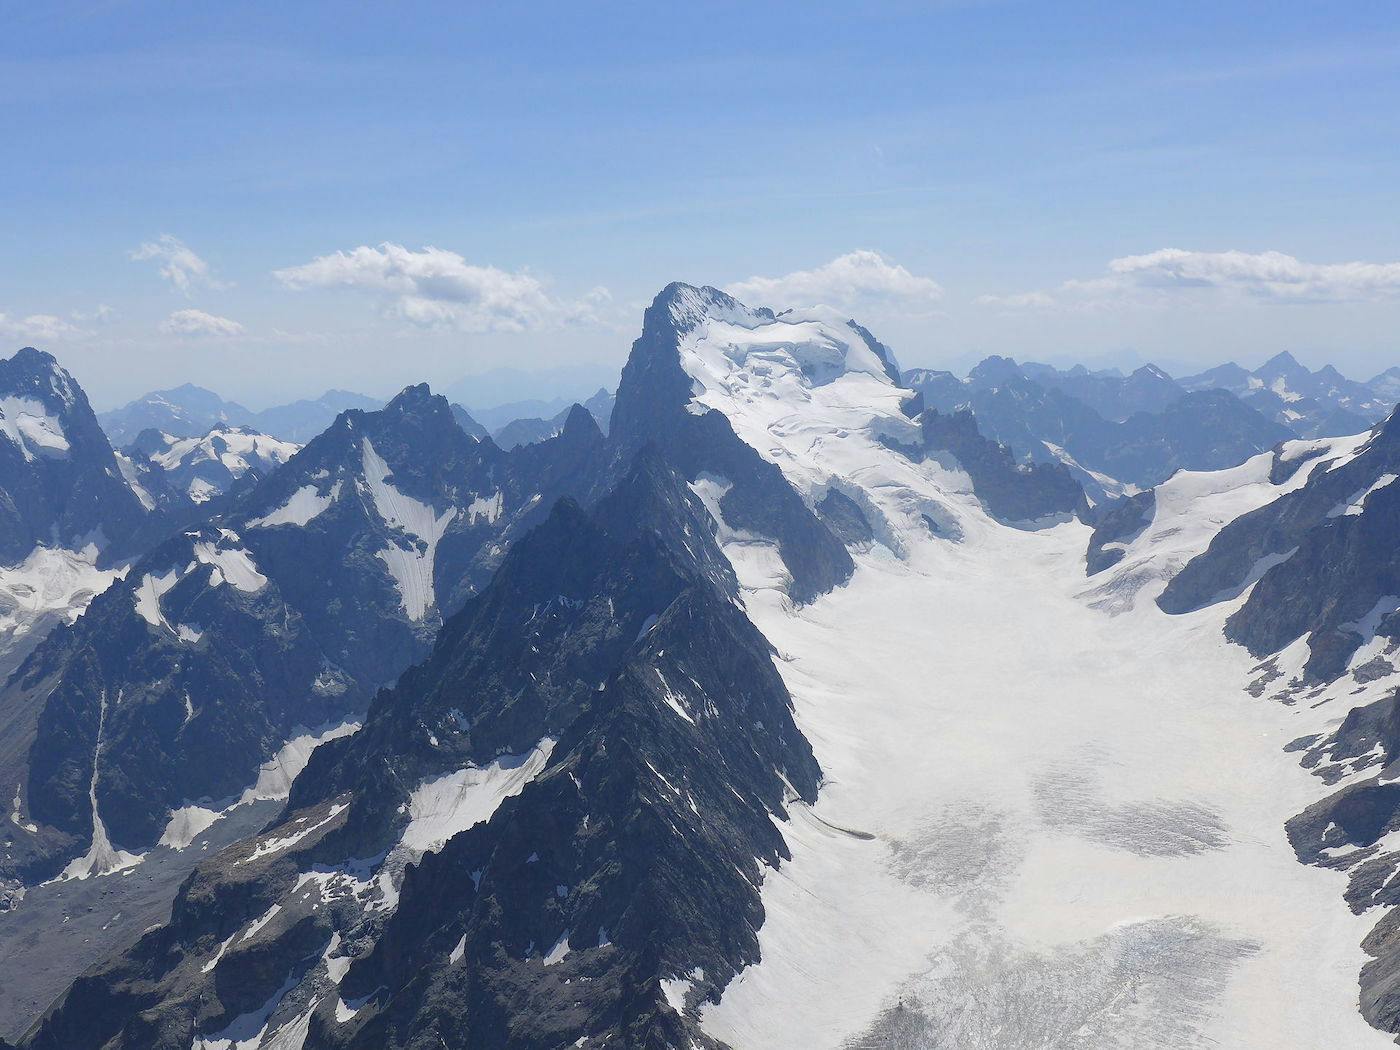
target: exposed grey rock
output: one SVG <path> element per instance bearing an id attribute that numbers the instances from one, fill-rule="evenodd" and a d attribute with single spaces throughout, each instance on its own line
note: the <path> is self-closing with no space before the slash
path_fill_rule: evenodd
<path id="1" fill-rule="evenodd" d="M 1087 510 L 1083 491 L 1064 465 L 1047 463 L 1017 464 L 1007 447 L 982 436 L 971 412 L 963 410 L 949 416 L 929 408 L 919 418 L 924 454 L 949 453 L 969 476 L 978 498 L 991 515 L 1005 522 L 1032 522 L 1054 515 L 1068 515 Z"/>
<path id="2" fill-rule="evenodd" d="M 1155 489 L 1148 489 L 1128 497 L 1124 497 L 1109 504 L 1095 509 L 1093 519 L 1094 529 L 1089 541 L 1086 558 L 1086 575 L 1093 575 L 1118 563 L 1124 555 L 1123 545 L 1130 543 L 1151 523 L 1155 510 Z"/>
<path id="3" fill-rule="evenodd" d="M 1400 532 L 1400 487 L 1379 484 L 1388 475 L 1400 473 L 1400 422 L 1394 415 L 1353 459 L 1329 470 L 1327 463 L 1316 464 L 1305 485 L 1230 523 L 1213 538 L 1207 550 L 1187 564 L 1157 599 L 1161 609 L 1176 614 L 1234 595 L 1258 578 L 1244 606 L 1227 620 L 1226 635 L 1260 657 L 1274 652 L 1306 633 L 1311 654 L 1304 671 L 1311 681 L 1328 681 L 1342 674 L 1355 650 L 1379 629 L 1382 617 L 1395 611 L 1380 604 L 1389 597 L 1400 595 L 1400 550 L 1394 539 Z"/>

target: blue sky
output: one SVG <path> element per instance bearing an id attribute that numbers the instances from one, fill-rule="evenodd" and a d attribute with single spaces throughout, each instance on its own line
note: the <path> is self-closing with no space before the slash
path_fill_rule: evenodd
<path id="1" fill-rule="evenodd" d="M 1150 359 L 1176 370 L 1233 358 L 1250 365 L 1282 349 L 1363 377 L 1400 362 L 1400 22 L 1395 4 L 880 3 L 853 5 L 742 4 L 17 4 L 0 1 L 0 200 L 0 346 L 36 343 L 57 352 L 102 405 L 189 379 L 257 405 L 341 386 L 379 394 L 420 379 L 439 384 L 498 367 L 608 374 L 622 362 L 649 297 L 673 278 L 730 287 L 782 307 L 820 298 L 861 317 L 909 363 L 961 368 L 989 352 L 1029 359 L 1130 364 Z"/>

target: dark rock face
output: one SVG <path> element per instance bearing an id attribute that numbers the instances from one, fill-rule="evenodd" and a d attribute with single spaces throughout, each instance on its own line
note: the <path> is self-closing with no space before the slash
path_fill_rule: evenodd
<path id="1" fill-rule="evenodd" d="M 1317 463 L 1304 486 L 1231 523 L 1171 581 L 1157 602 L 1168 613 L 1184 612 L 1238 592 L 1257 576 L 1259 580 L 1243 607 L 1227 620 L 1226 635 L 1258 656 L 1275 652 L 1308 632 L 1311 655 L 1304 672 L 1312 680 L 1330 680 L 1342 673 L 1355 650 L 1379 629 L 1383 617 L 1394 610 L 1379 603 L 1400 593 L 1400 490 L 1383 482 L 1400 471 L 1400 422 L 1393 416 L 1354 458 L 1337 466 Z"/>
<path id="2" fill-rule="evenodd" d="M 662 293 L 634 350 L 607 446 L 588 411 L 575 405 L 556 438 L 507 451 L 452 427 L 463 449 L 444 439 L 425 391 L 406 390 L 397 429 L 353 412 L 204 529 L 170 543 L 240 544 L 266 582 L 252 592 L 193 579 L 220 566 L 202 562 L 156 596 L 155 611 L 179 634 L 199 602 L 225 602 L 217 634 L 258 650 L 236 667 L 323 666 L 337 598 L 353 597 L 343 572 L 383 583 L 386 543 L 422 552 L 423 536 L 382 529 L 357 547 L 298 536 L 333 524 L 351 483 L 368 520 L 389 486 L 403 498 L 378 520 L 418 521 L 406 500 L 459 510 L 435 538 L 431 611 L 447 615 L 428 657 L 374 697 L 358 733 L 322 744 L 295 782 L 284 814 L 263 832 L 207 861 L 183 885 L 168 924 L 77 981 L 24 1040 L 25 1047 L 187 1047 L 197 1039 L 245 1038 L 261 1027 L 317 1047 L 557 1047 L 582 1039 L 639 1047 L 716 1046 L 697 1029 L 695 1009 L 758 957 L 762 873 L 788 856 L 779 827 L 792 803 L 814 801 L 821 775 L 765 641 L 744 614 L 732 570 L 714 540 L 715 523 L 686 482 L 708 471 L 731 480 L 722 507 L 728 523 L 777 538 L 800 600 L 844 580 L 852 568 L 844 543 L 870 543 L 872 527 L 856 501 L 832 488 L 810 509 L 777 470 L 740 441 L 720 413 L 692 414 L 678 343 L 687 318 Z M 110 830 L 131 819 L 103 787 L 128 739 L 95 749 L 105 772 L 93 779 L 91 758 L 52 778 L 78 790 L 91 782 Z M 457 534 L 469 507 L 498 506 L 473 479 L 468 504 L 462 473 L 484 473 L 504 497 L 489 535 Z M 404 625 L 399 617 L 342 628 L 343 646 L 377 654 Z M 131 719 L 111 708 L 97 711 L 103 740 Z M 67 678 L 67 666 L 30 680 L 36 690 Z M 228 706 L 246 712 L 257 702 L 249 687 Z M 363 695 L 374 687 L 364 675 L 348 683 Z M 360 452 L 358 474 L 336 467 Z M 504 523 L 518 499 L 532 510 Z M 125 613 L 130 632 L 151 625 Z M 258 603 L 284 610 L 275 622 Z M 451 466 L 470 452 L 473 468 Z"/>
<path id="3" fill-rule="evenodd" d="M 1050 516 L 1075 514 L 1087 509 L 1082 489 L 1063 464 L 1019 464 L 1005 446 L 983 437 L 971 412 L 964 410 L 948 416 L 930 408 L 919 417 L 924 454 L 949 453 L 971 478 L 977 497 L 992 516 L 1006 522 L 1030 522 Z"/>
<path id="4" fill-rule="evenodd" d="M 814 509 L 822 520 L 845 545 L 857 547 L 870 544 L 875 536 L 872 527 L 859 503 L 832 487 Z"/>
<path id="5" fill-rule="evenodd" d="M 1117 477 L 1141 478 L 1143 484 L 1158 484 L 1179 469 L 1218 470 L 1234 466 L 1293 436 L 1286 428 L 1268 421 L 1234 397 L 1221 391 L 1184 394 L 1158 414 L 1137 413 L 1124 421 L 1099 458 L 1105 472 Z"/>
<path id="6" fill-rule="evenodd" d="M 453 403 L 451 409 L 454 418 L 461 429 L 470 436 L 479 440 L 487 437 L 488 433 L 485 427 L 478 423 L 463 406 Z"/>
<path id="7" fill-rule="evenodd" d="M 758 956 L 761 872 L 787 856 L 775 822 L 796 799 L 814 800 L 820 775 L 764 640 L 736 604 L 737 588 L 703 507 L 657 452 L 644 450 L 613 491 L 588 512 L 567 499 L 513 548 L 490 584 L 447 623 L 429 659 L 375 699 L 361 732 L 318 749 L 280 820 L 256 839 L 227 850 L 186 881 L 167 926 L 148 934 L 126 954 L 80 979 L 23 1042 L 27 1048 L 176 1048 L 225 1033 L 236 1019 L 257 1010 L 272 1027 L 301 1024 L 315 1047 L 559 1047 L 582 1039 L 636 1047 L 715 1045 L 698 1031 L 690 1010 Z M 416 856 L 393 893 L 337 891 L 338 880 L 375 879 L 374 866 L 399 856 L 419 786 L 553 740 L 546 763 L 482 819 Z M 688 981 L 678 999 L 661 988 L 661 979 Z"/>
<path id="8" fill-rule="evenodd" d="M 773 538 L 792 577 L 790 595 L 798 602 L 809 601 L 849 578 L 855 567 L 844 545 L 788 484 L 780 469 L 738 438 L 725 415 L 709 409 L 698 415 L 686 410 L 692 394 L 692 381 L 680 362 L 680 340 L 699 319 L 688 314 L 687 299 L 693 296 L 720 309 L 738 309 L 740 304 L 720 290 L 673 284 L 662 291 L 645 313 L 643 330 L 624 368 L 612 417 L 610 439 L 615 456 L 625 461 L 650 442 L 691 482 L 704 472 L 724 477 L 732 484 L 719 504 L 728 525 Z"/>
<path id="9" fill-rule="evenodd" d="M 1010 358 L 992 357 L 978 365 L 964 382 L 946 372 L 912 371 L 905 374 L 905 383 L 922 394 L 926 405 L 946 414 L 964 408 L 972 411 L 983 434 L 1010 447 L 1020 457 L 1035 462 L 1060 462 L 1066 453 L 1075 477 L 1097 501 L 1109 497 L 1098 475 L 1144 487 L 1157 485 L 1179 469 L 1212 470 L 1235 465 L 1294 435 L 1290 429 L 1269 421 L 1228 392 L 1185 393 L 1160 370 L 1147 366 L 1124 378 L 1078 370 L 1062 373 L 1041 365 L 1031 377 Z"/>
<path id="10" fill-rule="evenodd" d="M 538 522 L 561 495 L 589 488 L 603 461 L 602 436 L 585 412 L 552 441 L 512 454 L 463 433 L 443 399 L 411 386 L 379 413 L 348 412 L 286 465 L 225 504 L 214 520 L 178 533 L 148 553 L 74 625 L 47 639 L 0 695 L 0 710 L 23 712 L 32 726 L 25 751 L 2 754 L 4 782 L 24 784 L 24 805 L 39 826 L 0 861 L 0 875 L 31 880 L 51 875 L 92 840 L 96 808 L 114 845 L 136 852 L 156 842 L 172 809 L 200 799 L 218 809 L 252 783 L 259 769 L 290 737 L 361 712 L 374 692 L 427 652 L 442 620 L 490 578 L 511 538 Z"/>
<path id="11" fill-rule="evenodd" d="M 883 364 L 886 375 L 895 386 L 902 386 L 901 373 L 899 367 L 892 350 L 886 345 L 881 342 L 867 329 L 852 319 L 847 321 L 847 325 L 860 336 L 865 343 L 877 356 Z"/>
<path id="12" fill-rule="evenodd" d="M 1129 543 L 1151 523 L 1155 510 L 1155 490 L 1149 489 L 1095 509 L 1094 529 L 1089 542 L 1086 559 L 1086 575 L 1094 575 L 1118 563 L 1124 555 L 1122 546 L 1108 546 Z"/>
<path id="13" fill-rule="evenodd" d="M 0 363 L 0 560 L 9 565 L 22 561 L 37 544 L 78 549 L 92 543 L 113 558 L 140 524 L 147 513 L 124 480 L 116 458 L 80 386 L 46 353 L 28 347 Z"/>
<path id="14" fill-rule="evenodd" d="M 1387 833 L 1400 829 L 1400 786 L 1373 777 L 1351 784 L 1315 804 L 1288 822 L 1288 838 L 1301 862 L 1345 871 L 1348 878 L 1345 901 L 1357 915 L 1375 907 L 1386 909 L 1361 945 L 1371 959 L 1360 971 L 1360 1011 L 1371 1025 L 1389 1033 L 1400 1030 L 1400 907 L 1400 894 L 1393 884 L 1400 869 L 1400 853 L 1388 851 L 1380 841 Z M 1335 763 L 1374 764 L 1389 766 L 1396 756 L 1396 699 L 1394 695 L 1367 707 L 1353 710 L 1328 746 L 1326 758 Z M 1356 752 L 1365 740 L 1382 747 L 1385 757 L 1378 763 L 1373 755 Z M 1309 754 L 1309 763 L 1322 757 L 1320 748 Z"/>

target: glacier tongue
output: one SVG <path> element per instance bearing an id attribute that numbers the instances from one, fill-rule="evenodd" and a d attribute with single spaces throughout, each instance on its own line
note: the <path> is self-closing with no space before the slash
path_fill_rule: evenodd
<path id="1" fill-rule="evenodd" d="M 1077 600 L 1086 528 L 1068 524 L 1038 533 L 988 529 L 973 547 L 912 538 L 904 563 L 876 551 L 860 558 L 851 584 L 797 611 L 774 590 L 747 594 L 750 615 L 784 658 L 778 664 L 828 780 L 809 818 L 798 809 L 784 831 L 794 858 L 765 881 L 760 963 L 741 974 L 703 1015 L 706 1031 L 738 1048 L 876 1046 L 903 1024 L 931 1046 L 1022 1048 L 1057 1033 L 1066 1047 L 1357 1047 L 1390 1045 L 1356 1011 L 1356 979 L 1369 920 L 1351 916 L 1341 902 L 1337 875 L 1300 866 L 1284 835 L 1284 821 L 1311 801 L 1317 790 L 1282 747 L 1322 723 L 1320 713 L 1261 704 L 1240 690 L 1252 661 L 1222 638 L 1212 615 L 1168 619 L 1149 602 L 1113 619 Z"/>
<path id="2" fill-rule="evenodd" d="M 695 302 L 686 309 L 681 362 L 694 381 L 691 412 L 717 411 L 813 505 L 834 486 L 873 516 L 874 541 L 849 583 L 798 609 L 785 594 L 782 573 L 751 571 L 755 539 L 721 526 L 721 542 L 744 579 L 748 613 L 767 637 L 827 781 L 814 808 L 796 807 L 782 829 L 794 857 L 766 877 L 760 962 L 742 972 L 700 1016 L 707 1033 L 739 1049 L 912 1045 L 987 1048 L 1365 1047 L 1390 1045 L 1358 1013 L 1356 979 L 1369 920 L 1351 915 L 1340 901 L 1338 875 L 1298 864 L 1283 824 L 1317 793 L 1283 745 L 1326 724 L 1327 713 L 1258 703 L 1243 691 L 1253 661 L 1219 630 L 1235 603 L 1170 618 L 1148 600 L 1173 569 L 1233 517 L 1283 491 L 1268 482 L 1268 456 L 1224 476 L 1180 475 L 1162 493 L 1161 529 L 1147 529 L 1107 580 L 1084 581 L 1088 527 L 1075 521 L 1031 532 L 998 525 L 983 513 L 960 469 L 907 459 L 890 444 L 912 444 L 902 391 L 866 359 L 848 327 L 821 313 L 773 315 Z M 725 479 L 700 477 L 694 486 L 714 515 Z"/>

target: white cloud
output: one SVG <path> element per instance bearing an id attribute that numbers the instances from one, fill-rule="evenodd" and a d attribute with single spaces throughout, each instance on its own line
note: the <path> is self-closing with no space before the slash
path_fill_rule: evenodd
<path id="1" fill-rule="evenodd" d="M 156 240 L 145 242 L 128 254 L 133 261 L 157 261 L 160 273 L 178 290 L 187 295 L 195 287 L 201 285 L 213 288 L 221 287 L 220 283 L 213 279 L 208 263 L 176 237 L 170 234 L 161 234 Z"/>
<path id="2" fill-rule="evenodd" d="M 856 310 L 882 304 L 897 304 L 908 309 L 931 305 L 942 297 L 943 288 L 933 279 L 914 275 L 904 267 L 890 262 L 875 250 L 855 250 L 814 269 L 794 272 L 778 277 L 755 276 L 728 286 L 726 291 L 751 305 L 764 305 L 782 308 L 821 305 Z"/>
<path id="3" fill-rule="evenodd" d="M 551 295 L 542 281 L 527 271 L 511 272 L 494 267 L 470 264 L 458 253 L 429 246 L 417 251 L 387 242 L 376 247 L 364 246 L 315 258 L 309 263 L 274 271 L 274 276 L 288 288 L 347 288 L 368 292 L 380 299 L 390 314 L 424 327 L 450 327 L 468 331 L 520 331 L 583 321 L 597 321 L 597 311 L 611 298 L 606 290 L 598 287 L 579 300 L 562 300 Z"/>
<path id="4" fill-rule="evenodd" d="M 1167 297 L 1188 294 L 1232 295 L 1268 303 L 1328 303 L 1373 301 L 1400 296 L 1400 263 L 1343 262 L 1339 263 L 1310 263 L 1277 251 L 1253 253 L 1240 251 L 1206 252 L 1170 248 L 1111 260 L 1106 274 L 1095 278 L 1066 280 L 1054 291 L 1043 290 L 1003 296 L 983 295 L 975 303 L 1008 307 L 1087 306 L 1164 301 Z"/>
<path id="5" fill-rule="evenodd" d="M 1240 251 L 1196 252 L 1177 249 L 1164 249 L 1151 253 L 1112 260 L 1108 268 L 1113 275 L 1150 287 L 1203 287 L 1235 289 L 1260 298 L 1282 301 L 1350 301 L 1374 299 L 1400 294 L 1400 263 L 1345 262 L 1324 264 L 1308 263 L 1280 252 L 1249 253 Z"/>
<path id="6" fill-rule="evenodd" d="M 34 314 L 19 318 L 0 313 L 0 333 L 4 333 L 7 337 L 40 342 L 52 342 L 74 337 L 83 334 L 81 329 L 58 316 L 45 314 Z"/>
<path id="7" fill-rule="evenodd" d="M 1005 295 L 986 294 L 975 297 L 974 302 L 979 305 L 996 306 L 1015 308 L 1047 307 L 1054 304 L 1055 300 L 1049 293 L 1042 291 L 1032 291 Z"/>
<path id="8" fill-rule="evenodd" d="M 100 325 L 106 325 L 112 323 L 118 316 L 118 312 L 108 304 L 100 303 L 90 311 L 74 311 L 71 316 L 77 321 L 94 323 Z"/>
<path id="9" fill-rule="evenodd" d="M 230 319 L 210 314 L 201 310 L 192 308 L 175 311 L 160 325 L 161 332 L 182 337 L 202 337 L 206 336 L 225 337 L 241 335 L 244 331 L 243 325 Z"/>

